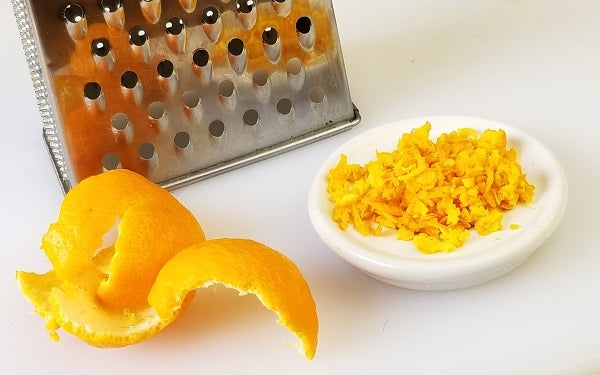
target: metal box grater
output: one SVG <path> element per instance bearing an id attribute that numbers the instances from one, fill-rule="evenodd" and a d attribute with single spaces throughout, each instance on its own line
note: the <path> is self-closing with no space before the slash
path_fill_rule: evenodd
<path id="1" fill-rule="evenodd" d="M 351 101 L 331 0 L 77 0 L 12 0 L 15 14 L 43 122 L 43 134 L 63 189 L 67 191 L 85 177 L 116 168 L 127 168 L 143 175 L 165 188 L 171 189 L 267 158 L 348 129 L 360 121 L 360 114 Z"/>

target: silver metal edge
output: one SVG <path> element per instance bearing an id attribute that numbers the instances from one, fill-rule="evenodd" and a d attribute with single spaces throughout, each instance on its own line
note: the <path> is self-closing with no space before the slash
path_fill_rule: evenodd
<path id="1" fill-rule="evenodd" d="M 228 161 L 163 182 L 157 184 L 168 190 L 172 190 L 186 186 L 201 180 L 207 179 L 266 159 L 298 148 L 305 145 L 330 137 L 351 129 L 361 121 L 361 117 L 358 109 L 354 104 L 354 117 L 348 120 L 340 121 L 306 134 L 281 143 L 260 149 L 255 152 L 233 160 Z"/>
<path id="2" fill-rule="evenodd" d="M 55 169 L 59 181 L 64 192 L 68 191 L 71 187 L 71 183 L 68 177 L 68 170 L 59 136 L 56 127 L 56 120 L 50 99 L 50 93 L 44 78 L 40 59 L 33 28 L 25 0 L 11 0 L 12 6 L 30 75 L 32 82 L 39 111 L 42 118 L 43 130 L 43 136 Z"/>

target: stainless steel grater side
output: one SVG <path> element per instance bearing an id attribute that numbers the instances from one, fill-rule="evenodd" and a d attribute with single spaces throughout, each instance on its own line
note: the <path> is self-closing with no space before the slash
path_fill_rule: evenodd
<path id="1" fill-rule="evenodd" d="M 43 134 L 62 186 L 65 192 L 86 177 L 116 168 L 132 169 L 169 190 L 237 168 L 347 130 L 360 121 L 360 116 L 351 99 L 331 0 L 43 0 L 12 0 L 14 10 L 43 123 Z"/>

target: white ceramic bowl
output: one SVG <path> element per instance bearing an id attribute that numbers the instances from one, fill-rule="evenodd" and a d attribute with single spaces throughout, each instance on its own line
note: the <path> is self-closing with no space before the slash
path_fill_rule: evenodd
<path id="1" fill-rule="evenodd" d="M 457 116 L 434 116 L 408 119 L 388 124 L 363 132 L 334 151 L 324 162 L 316 175 L 310 190 L 308 202 L 310 218 L 318 235 L 331 249 L 348 262 L 375 278 L 393 285 L 416 290 L 446 290 L 467 287 L 489 281 L 508 273 L 524 261 L 545 242 L 560 222 L 567 202 L 567 184 L 564 172 L 554 156 L 536 139 L 509 125 L 481 118 Z M 519 206 L 505 213 L 503 224 L 505 229 L 485 236 L 472 232 L 463 246 L 450 253 L 424 254 L 418 251 L 412 242 L 396 240 L 395 234 L 377 237 L 360 235 L 351 225 L 346 231 L 341 230 L 331 217 L 332 206 L 326 190 L 328 171 L 337 165 L 341 154 L 347 154 L 349 163 L 363 164 L 375 158 L 375 151 L 390 151 L 395 148 L 401 135 L 423 125 L 428 120 L 432 125 L 431 136 L 434 140 L 438 135 L 464 127 L 474 128 L 480 132 L 486 129 L 502 129 L 507 133 L 508 146 L 516 148 L 519 154 L 519 160 L 529 182 L 536 186 L 532 204 Z M 507 229 L 511 223 L 518 223 L 521 227 L 516 230 Z"/>

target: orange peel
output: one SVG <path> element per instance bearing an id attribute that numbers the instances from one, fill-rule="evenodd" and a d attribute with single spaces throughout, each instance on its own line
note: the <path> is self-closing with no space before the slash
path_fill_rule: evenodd
<path id="1" fill-rule="evenodd" d="M 147 304 L 146 297 L 160 269 L 177 251 L 205 239 L 202 228 L 193 215 L 168 192 L 137 174 L 123 169 L 108 172 L 86 179 L 70 190 L 63 201 L 57 221 L 51 225 L 42 240 L 42 247 L 53 266 L 57 276 L 62 280 L 77 280 L 92 270 L 104 270 L 106 277 L 101 279 L 97 287 L 97 297 L 107 306 L 118 308 L 142 307 Z M 104 252 L 113 253 L 105 262 L 99 262 L 95 255 L 103 256 L 103 236 L 117 223 L 118 236 L 113 246 L 108 246 Z"/>
<path id="2" fill-rule="evenodd" d="M 46 328 L 54 341 L 58 341 L 59 337 L 56 331 L 60 328 L 77 337 L 88 344 L 102 348 L 119 347 L 139 343 L 152 337 L 161 331 L 182 313 L 193 297 L 193 293 L 189 294 L 182 304 L 184 308 L 179 311 L 168 320 L 159 317 L 154 308 L 147 306 L 134 309 L 109 309 L 98 303 L 93 292 L 83 283 L 73 283 L 60 280 L 53 271 L 41 274 L 19 271 L 17 277 L 21 290 L 36 308 L 36 312 L 46 320 Z"/>
<path id="3" fill-rule="evenodd" d="M 309 286 L 294 263 L 282 254 L 260 243 L 246 239 L 232 239 L 224 238 L 204 241 L 179 252 L 162 268 L 148 297 L 149 302 L 163 319 L 170 320 L 179 313 L 182 303 L 190 291 L 218 284 L 237 290 L 241 295 L 254 294 L 264 306 L 278 315 L 279 323 L 295 334 L 301 340 L 303 352 L 307 358 L 314 358 L 317 344 L 318 322 L 315 303 L 310 292 Z"/>
<path id="4" fill-rule="evenodd" d="M 195 289 L 217 283 L 237 289 L 240 294 L 254 293 L 264 305 L 279 316 L 279 322 L 300 339 L 306 357 L 313 359 L 317 345 L 318 323 L 316 307 L 307 282 L 293 262 L 282 254 L 258 242 L 242 239 L 218 239 L 206 241 L 203 230 L 192 214 L 168 192 L 133 172 L 125 170 L 114 170 L 86 179 L 69 191 L 64 200 L 57 221 L 51 225 L 42 240 L 42 248 L 54 268 L 45 274 L 20 271 L 16 274 L 21 290 L 44 319 L 51 338 L 57 340 L 59 327 L 96 347 L 118 347 L 137 343 L 154 336 L 179 317 L 195 296 Z M 113 244 L 105 244 L 105 236 L 116 226 L 119 235 Z"/>

